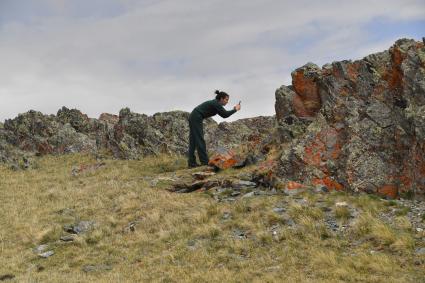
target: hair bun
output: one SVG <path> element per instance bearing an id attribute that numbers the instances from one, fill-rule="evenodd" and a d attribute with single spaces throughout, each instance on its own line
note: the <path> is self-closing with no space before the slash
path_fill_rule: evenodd
<path id="1" fill-rule="evenodd" d="M 221 92 L 219 90 L 215 90 L 215 94 L 219 94 Z"/>

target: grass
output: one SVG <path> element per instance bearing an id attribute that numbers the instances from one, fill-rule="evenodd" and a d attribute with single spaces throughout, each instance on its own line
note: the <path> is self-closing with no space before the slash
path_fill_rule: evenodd
<path id="1" fill-rule="evenodd" d="M 0 275 L 13 274 L 18 282 L 138 282 L 308 282 L 421 282 L 425 279 L 423 266 L 414 265 L 413 251 L 416 245 L 408 218 L 400 214 L 392 227 L 376 218 L 377 213 L 388 208 L 382 200 L 367 196 L 354 196 L 338 193 L 321 196 L 306 193 L 304 206 L 288 197 L 281 195 L 240 199 L 232 203 L 218 203 L 206 193 L 176 194 L 164 190 L 161 184 L 152 185 L 152 179 L 159 177 L 186 176 L 190 171 L 185 169 L 186 161 L 180 157 L 161 156 L 135 161 L 105 160 L 105 166 L 73 176 L 71 169 L 82 164 L 93 164 L 97 162 L 92 156 L 77 154 L 62 156 L 47 156 L 37 160 L 37 170 L 13 171 L 0 166 Z M 319 200 L 332 206 L 338 201 L 346 201 L 362 211 L 349 233 L 340 235 L 329 231 L 324 224 L 324 212 L 314 205 Z M 95 221 L 95 229 L 77 236 L 74 242 L 65 243 L 58 240 L 64 233 L 63 226 L 82 220 Z M 41 244 L 47 244 L 56 254 L 46 259 L 40 258 L 31 250 Z M 273 211 L 273 207 L 284 207 L 296 225 L 288 227 L 283 216 Z M 240 174 L 239 169 L 218 173 L 218 177 L 228 178 Z M 345 221 L 349 216 L 345 210 L 331 212 Z M 93 271 L 85 272 L 88 266 L 93 266 Z M 363 244 L 354 245 L 357 240 Z"/>

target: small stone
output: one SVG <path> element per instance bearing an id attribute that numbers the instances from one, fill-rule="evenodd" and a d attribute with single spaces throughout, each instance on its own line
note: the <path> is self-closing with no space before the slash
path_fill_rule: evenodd
<path id="1" fill-rule="evenodd" d="M 187 246 L 189 250 L 195 250 L 196 248 L 196 241 L 194 240 L 190 240 L 187 242 Z"/>
<path id="2" fill-rule="evenodd" d="M 237 229 L 236 228 L 233 232 L 233 234 L 236 238 L 240 239 L 244 239 L 248 238 L 247 235 L 248 234 L 244 231 Z"/>
<path id="3" fill-rule="evenodd" d="M 79 234 L 84 233 L 92 229 L 94 225 L 95 222 L 93 221 L 80 221 L 79 223 L 71 225 L 66 225 L 64 226 L 64 230 L 69 233 L 75 234 Z"/>
<path id="4" fill-rule="evenodd" d="M 87 273 L 90 272 L 92 272 L 96 270 L 96 267 L 92 265 L 87 265 L 83 267 L 82 270 Z"/>
<path id="5" fill-rule="evenodd" d="M 277 207 L 273 208 L 273 211 L 277 213 L 281 213 L 285 212 L 285 208 L 280 207 Z"/>
<path id="6" fill-rule="evenodd" d="M 241 194 L 239 191 L 233 191 L 231 194 L 232 198 L 233 197 L 237 196 Z"/>
<path id="7" fill-rule="evenodd" d="M 329 229 L 335 232 L 338 231 L 339 226 L 336 221 L 335 219 L 331 218 L 327 218 L 326 220 L 325 218 L 325 223 Z"/>
<path id="8" fill-rule="evenodd" d="M 69 242 L 74 241 L 74 236 L 72 235 L 65 235 L 61 237 L 60 236 L 60 240 L 65 242 Z"/>
<path id="9" fill-rule="evenodd" d="M 131 232 L 134 232 L 135 230 L 135 224 L 130 224 L 129 228 Z"/>
<path id="10" fill-rule="evenodd" d="M 419 227 L 415 229 L 417 230 L 416 231 L 419 233 L 424 231 L 424 229 Z"/>
<path id="11" fill-rule="evenodd" d="M 236 188 L 251 187 L 256 187 L 256 183 L 249 181 L 239 180 L 235 182 L 231 185 Z"/>
<path id="12" fill-rule="evenodd" d="M 421 255 L 425 255 L 425 249 L 423 246 L 422 248 L 418 248 L 415 250 L 416 254 Z"/>
<path id="13" fill-rule="evenodd" d="M 280 226 L 277 224 L 276 224 L 271 227 L 270 228 L 271 231 L 277 231 L 275 230 L 279 229 Z"/>
<path id="14" fill-rule="evenodd" d="M 50 257 L 50 256 L 54 255 L 54 252 L 50 250 L 51 251 L 49 251 L 42 253 L 38 254 L 39 257 L 46 258 Z"/>
<path id="15" fill-rule="evenodd" d="M 227 188 L 219 187 L 216 189 L 218 193 L 222 193 L 228 190 Z"/>
<path id="16" fill-rule="evenodd" d="M 251 192 L 246 194 L 245 194 L 240 198 L 246 198 L 253 197 L 255 194 L 255 192 Z"/>
<path id="17" fill-rule="evenodd" d="M 314 188 L 314 192 L 319 193 L 325 193 L 329 192 L 329 190 L 326 186 L 322 185 L 318 185 Z"/>
<path id="18" fill-rule="evenodd" d="M 296 225 L 294 221 L 290 216 L 289 214 L 285 213 L 283 213 L 282 217 L 284 221 L 285 224 L 289 226 L 291 226 L 291 227 Z"/>
<path id="19" fill-rule="evenodd" d="M 295 202 L 301 205 L 302 206 L 308 206 L 309 204 L 308 200 L 304 198 L 295 198 Z"/>
<path id="20" fill-rule="evenodd" d="M 39 254 L 45 251 L 46 249 L 47 251 L 48 245 L 46 244 L 42 244 L 44 245 L 40 245 L 36 247 L 33 249 L 34 253 Z"/>
<path id="21" fill-rule="evenodd" d="M 224 212 L 222 218 L 222 219 L 226 220 L 231 218 L 231 214 L 228 212 Z"/>
<path id="22" fill-rule="evenodd" d="M 339 202 L 335 203 L 335 206 L 338 207 L 348 207 L 348 206 L 347 202 L 343 201 L 345 202 Z"/>

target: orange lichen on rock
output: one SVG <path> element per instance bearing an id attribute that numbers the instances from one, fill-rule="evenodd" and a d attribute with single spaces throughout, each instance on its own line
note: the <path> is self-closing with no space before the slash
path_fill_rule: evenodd
<path id="1" fill-rule="evenodd" d="M 341 96 L 345 96 L 343 97 L 349 96 L 350 92 L 347 88 L 348 87 L 341 87 L 339 90 L 339 95 Z"/>
<path id="2" fill-rule="evenodd" d="M 312 78 L 308 78 L 304 76 L 304 74 L 302 70 L 296 71 L 293 77 L 293 86 L 295 90 L 295 92 L 303 98 L 314 98 L 318 96 L 317 91 L 318 93 L 317 85 L 313 80 Z"/>
<path id="3" fill-rule="evenodd" d="M 315 185 L 322 185 L 326 186 L 328 190 L 334 190 L 338 191 L 343 190 L 343 185 L 333 180 L 329 177 L 327 175 L 327 177 L 320 179 L 321 178 L 316 178 L 312 180 L 312 183 Z"/>
<path id="4" fill-rule="evenodd" d="M 388 83 L 389 89 L 392 90 L 397 90 L 401 88 L 403 83 L 403 74 L 401 70 L 401 65 L 403 61 L 405 58 L 405 56 L 398 47 L 394 47 L 390 49 L 391 57 L 391 69 L 390 69 L 384 74 L 384 78 Z"/>
<path id="5" fill-rule="evenodd" d="M 293 97 L 292 104 L 294 112 L 297 117 L 310 117 L 311 115 L 311 114 L 306 108 L 303 101 L 299 95 L 296 95 Z"/>
<path id="6" fill-rule="evenodd" d="M 398 190 L 397 186 L 393 185 L 385 185 L 381 187 L 380 187 L 377 192 L 381 195 L 389 198 L 394 199 L 398 197 Z"/>
<path id="7" fill-rule="evenodd" d="M 209 160 L 208 165 L 213 166 L 219 169 L 227 169 L 232 167 L 243 166 L 244 166 L 245 161 L 244 156 L 240 154 L 236 154 L 233 150 L 229 150 L 222 148 L 221 147 Z"/>
<path id="8" fill-rule="evenodd" d="M 382 84 L 380 84 L 376 86 L 373 89 L 372 96 L 375 97 L 381 97 L 384 92 L 386 91 L 386 87 Z"/>
<path id="9" fill-rule="evenodd" d="M 325 150 L 325 149 L 322 143 L 313 143 L 309 146 L 305 147 L 304 152 L 304 157 L 303 161 L 307 164 L 316 166 L 320 166 L 321 160 L 321 152 Z"/>
<path id="10" fill-rule="evenodd" d="M 417 190 L 421 191 L 425 189 L 424 183 L 420 181 L 425 179 L 425 155 L 419 144 L 418 144 L 412 152 L 410 153 L 409 158 L 404 161 L 403 165 L 403 169 L 400 173 L 395 179 L 401 184 L 400 191 L 404 191 L 409 190 L 414 186 Z"/>
<path id="11" fill-rule="evenodd" d="M 411 177 L 410 177 L 406 175 L 403 175 L 399 177 L 400 182 L 407 188 L 411 186 L 412 182 Z"/>
<path id="12" fill-rule="evenodd" d="M 235 155 L 229 152 L 229 154 L 218 154 L 212 157 L 209 161 L 208 165 L 216 167 L 220 169 L 227 169 L 233 167 L 236 163 L 237 165 L 238 161 L 235 156 Z"/>
<path id="13" fill-rule="evenodd" d="M 351 63 L 346 65 L 348 78 L 352 81 L 355 82 L 357 79 L 358 75 L 358 71 L 359 63 Z"/>
<path id="14" fill-rule="evenodd" d="M 309 145 L 305 147 L 304 152 L 304 156 L 303 161 L 307 164 L 319 167 L 323 161 L 330 159 L 337 159 L 341 152 L 341 145 L 339 139 L 338 132 L 333 128 L 326 128 L 317 134 L 315 138 Z"/>
<path id="15" fill-rule="evenodd" d="M 298 70 L 293 76 L 292 82 L 296 94 L 293 99 L 293 107 L 295 114 L 299 117 L 313 117 L 321 107 L 321 102 L 319 94 L 318 89 L 317 83 L 311 78 L 305 76 L 302 70 Z"/>
<path id="16" fill-rule="evenodd" d="M 293 181 L 288 181 L 286 185 L 286 189 L 289 190 L 294 190 L 304 188 L 304 185 L 300 183 Z"/>
<path id="17" fill-rule="evenodd" d="M 337 66 L 338 65 L 333 65 L 333 67 L 331 70 L 330 75 L 338 79 L 349 80 L 353 82 L 356 82 L 358 75 L 358 70 L 360 65 L 358 61 L 353 63 L 349 62 L 340 62 L 342 63 Z"/>

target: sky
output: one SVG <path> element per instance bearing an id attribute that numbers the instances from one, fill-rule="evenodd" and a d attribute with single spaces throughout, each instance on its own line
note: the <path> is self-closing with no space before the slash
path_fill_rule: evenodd
<path id="1" fill-rule="evenodd" d="M 76 108 L 96 119 L 103 112 L 117 114 L 121 108 L 128 107 L 134 112 L 149 114 L 177 110 L 190 111 L 205 100 L 213 99 L 216 88 L 230 94 L 230 100 L 226 108 L 231 109 L 239 100 L 243 108 L 226 121 L 263 115 L 274 115 L 275 90 L 282 85 L 291 85 L 291 71 L 309 62 L 322 66 L 333 61 L 361 59 L 368 54 L 388 49 L 398 38 L 412 38 L 420 41 L 425 34 L 425 0 L 324 0 L 320 1 L 292 0 L 207 0 L 0 0 L 0 122 L 31 109 L 54 115 L 60 107 Z"/>

